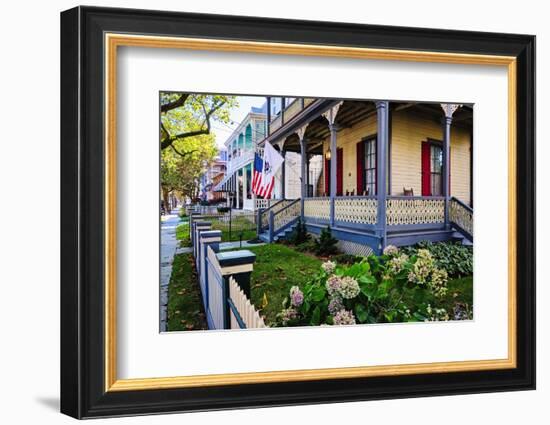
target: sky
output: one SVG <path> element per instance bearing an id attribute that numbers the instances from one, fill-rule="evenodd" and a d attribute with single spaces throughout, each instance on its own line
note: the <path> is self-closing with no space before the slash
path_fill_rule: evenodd
<path id="1" fill-rule="evenodd" d="M 233 132 L 250 111 L 251 106 L 260 107 L 264 104 L 266 100 L 265 96 L 237 96 L 239 106 L 233 109 L 230 115 L 231 122 L 226 124 L 218 121 L 212 121 L 212 131 L 216 138 L 216 143 L 218 147 L 223 147 L 226 140 L 230 137 Z"/>

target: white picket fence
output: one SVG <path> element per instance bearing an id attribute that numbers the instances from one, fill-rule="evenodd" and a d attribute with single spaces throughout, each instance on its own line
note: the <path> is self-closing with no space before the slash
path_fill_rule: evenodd
<path id="1" fill-rule="evenodd" d="M 231 309 L 230 321 L 231 329 L 238 329 L 243 327 L 250 328 L 263 328 L 267 327 L 263 319 L 238 284 L 234 278 L 230 275 L 229 282 L 229 292 L 231 303 L 230 305 Z"/>
<path id="2" fill-rule="evenodd" d="M 256 256 L 247 250 L 232 251 L 231 253 L 218 253 L 221 236 L 221 231 L 211 231 L 210 223 L 196 218 L 191 221 L 193 250 L 201 292 L 209 329 L 226 329 L 263 328 L 267 327 L 263 319 L 250 300 L 246 293 L 250 291 L 250 276 Z M 242 288 L 239 282 L 245 285 L 246 291 Z M 231 257 L 229 262 L 227 256 Z"/>

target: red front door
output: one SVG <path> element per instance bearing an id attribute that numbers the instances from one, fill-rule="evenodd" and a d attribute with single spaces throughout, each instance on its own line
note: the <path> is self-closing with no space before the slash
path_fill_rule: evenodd
<path id="1" fill-rule="evenodd" d="M 421 165 L 422 187 L 422 196 L 431 196 L 431 157 L 430 144 L 427 142 L 422 142 L 421 157 Z"/>

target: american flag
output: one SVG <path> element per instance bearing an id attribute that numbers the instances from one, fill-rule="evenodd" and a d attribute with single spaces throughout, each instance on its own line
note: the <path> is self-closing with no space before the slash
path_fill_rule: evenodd
<path id="1" fill-rule="evenodd" d="M 262 179 L 263 161 L 259 154 L 255 152 L 254 165 L 254 170 L 252 181 L 252 192 L 260 197 L 260 192 Z"/>
<path id="2" fill-rule="evenodd" d="M 262 160 L 262 165 L 261 180 L 259 186 L 255 193 L 265 199 L 270 199 L 273 192 L 275 180 L 275 175 L 284 162 L 284 159 L 270 143 L 266 142 L 264 146 L 264 156 Z"/>

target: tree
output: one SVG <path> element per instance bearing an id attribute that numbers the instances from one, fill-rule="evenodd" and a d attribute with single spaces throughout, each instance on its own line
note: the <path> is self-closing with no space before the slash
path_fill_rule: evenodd
<path id="1" fill-rule="evenodd" d="M 163 198 L 166 204 L 170 192 L 176 191 L 190 198 L 194 198 L 198 196 L 200 177 L 216 156 L 218 152 L 215 142 L 214 135 L 207 135 L 195 136 L 186 140 L 186 155 L 182 156 L 171 149 L 166 149 L 161 152 L 161 188 Z"/>
<path id="2" fill-rule="evenodd" d="M 178 93 L 162 92 L 160 96 L 161 126 L 160 133 L 160 142 L 162 150 L 170 148 L 183 157 L 189 154 L 190 150 L 183 150 L 180 142 L 196 136 L 207 135 L 211 133 L 212 122 L 217 121 L 227 124 L 230 120 L 230 110 L 238 104 L 235 96 L 192 94 L 188 93 Z"/>

